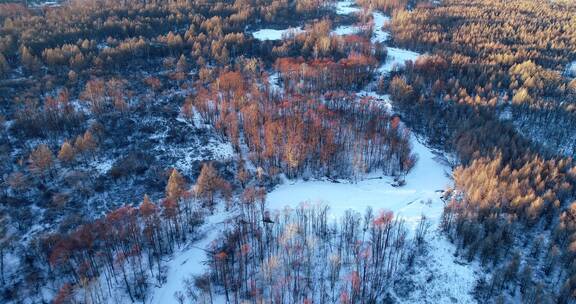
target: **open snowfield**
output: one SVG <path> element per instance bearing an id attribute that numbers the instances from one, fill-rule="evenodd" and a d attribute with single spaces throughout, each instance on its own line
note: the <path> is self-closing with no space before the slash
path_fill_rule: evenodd
<path id="1" fill-rule="evenodd" d="M 400 187 L 392 186 L 393 182 L 392 178 L 375 174 L 369 174 L 365 179 L 355 183 L 344 180 L 336 182 L 328 181 L 289 181 L 270 192 L 267 198 L 269 208 L 279 210 L 287 206 L 294 208 L 303 202 L 315 204 L 319 203 L 328 205 L 330 209 L 330 216 L 335 219 L 340 217 L 347 209 L 352 209 L 362 213 L 369 207 L 390 210 L 407 221 L 408 226 L 416 227 L 422 213 L 429 217 L 435 225 L 442 214 L 443 204 L 440 198 L 444 189 L 451 183 L 447 175 L 451 168 L 444 165 L 441 156 L 437 155 L 413 137 L 412 142 L 415 152 L 418 156 L 417 166 L 406 177 L 407 185 Z M 431 204 L 427 204 L 430 199 Z"/>

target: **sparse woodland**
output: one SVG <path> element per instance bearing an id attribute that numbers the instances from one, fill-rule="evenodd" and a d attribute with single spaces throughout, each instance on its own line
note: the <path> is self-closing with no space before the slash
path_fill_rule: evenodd
<path id="1" fill-rule="evenodd" d="M 391 289 L 399 275 L 412 265 L 422 249 L 421 247 L 429 228 L 425 216 L 421 220 L 415 235 L 409 236 L 403 220 L 395 218 L 391 212 L 367 210 L 363 215 L 349 210 L 339 221 L 332 223 L 328 218 L 328 206 L 302 206 L 293 210 L 284 210 L 275 214 L 261 213 L 258 200 L 251 195 L 243 195 L 242 214 L 229 231 L 213 245 L 210 263 L 211 275 L 215 282 L 207 286 L 198 284 L 202 277 L 190 278 L 188 295 L 193 301 L 210 303 L 209 299 L 216 288 L 223 288 L 226 299 L 236 303 L 243 298 L 249 298 L 255 301 L 268 300 L 275 303 L 348 303 L 379 302 L 389 300 Z"/>

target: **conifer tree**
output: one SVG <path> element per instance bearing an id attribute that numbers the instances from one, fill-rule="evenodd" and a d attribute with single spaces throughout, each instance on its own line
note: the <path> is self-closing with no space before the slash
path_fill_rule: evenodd
<path id="1" fill-rule="evenodd" d="M 79 153 L 84 153 L 86 149 L 84 144 L 84 140 L 82 136 L 78 135 L 75 140 L 74 143 L 74 149 Z"/>
<path id="2" fill-rule="evenodd" d="M 181 175 L 176 169 L 172 169 L 166 188 L 166 197 L 170 199 L 178 200 L 181 197 L 185 190 L 185 183 L 184 179 Z"/>
<path id="3" fill-rule="evenodd" d="M 154 213 L 156 208 L 154 204 L 151 201 L 148 195 L 146 194 L 145 193 L 142 204 L 140 206 L 140 211 L 144 218 L 146 218 L 150 216 Z"/>
<path id="4" fill-rule="evenodd" d="M 83 139 L 82 143 L 83 141 L 84 150 L 89 153 L 94 153 L 97 148 L 98 145 L 91 132 L 89 130 L 84 133 Z"/>
<path id="5" fill-rule="evenodd" d="M 177 72 L 187 72 L 188 70 L 188 63 L 186 57 L 182 54 L 179 59 L 176 65 L 176 68 Z"/>
<path id="6" fill-rule="evenodd" d="M 68 164 L 72 162 L 74 160 L 75 154 L 74 150 L 71 144 L 67 141 L 65 141 L 62 145 L 57 156 L 58 160 L 64 164 Z"/>
<path id="7" fill-rule="evenodd" d="M 222 182 L 216 170 L 212 164 L 208 163 L 203 165 L 201 172 L 196 183 L 195 188 L 196 195 L 202 199 L 211 206 L 214 202 L 214 196 L 219 184 Z"/>
<path id="8" fill-rule="evenodd" d="M 38 70 L 40 66 L 39 59 L 34 56 L 26 46 L 21 46 L 20 51 L 21 62 L 25 69 L 26 69 L 30 72 L 34 72 Z"/>
<path id="9" fill-rule="evenodd" d="M 29 158 L 29 168 L 31 172 L 39 176 L 44 176 L 51 168 L 53 164 L 53 155 L 51 151 L 46 144 L 41 144 L 32 152 Z"/>

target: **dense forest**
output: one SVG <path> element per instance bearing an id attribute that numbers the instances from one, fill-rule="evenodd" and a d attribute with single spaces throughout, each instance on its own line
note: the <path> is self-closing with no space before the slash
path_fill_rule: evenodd
<path id="1" fill-rule="evenodd" d="M 159 300 L 153 291 L 170 283 L 170 261 L 208 236 L 216 217 L 219 230 L 202 250 L 206 272 L 188 276 L 170 300 L 179 303 L 365 303 L 404 302 L 415 285 L 413 278 L 433 253 L 435 239 L 448 239 L 460 264 L 479 263 L 478 276 L 471 293 L 478 303 L 573 303 L 576 295 L 576 86 L 576 4 L 568 0 L 319 1 L 315 0 L 216 0 L 140 1 L 76 0 L 59 3 L 0 3 L 0 303 L 108 303 L 124 301 L 148 303 Z M 451 186 L 436 190 L 443 206 L 437 228 L 422 214 L 417 221 L 388 210 L 386 203 L 359 211 L 349 210 L 336 219 L 331 215 L 329 202 L 302 205 L 292 210 L 270 210 L 267 195 L 283 184 L 312 181 L 355 184 L 367 180 L 386 180 L 394 191 L 401 191 L 420 160 L 415 142 L 434 148 L 450 167 Z M 256 39 L 256 31 L 287 29 L 280 39 Z M 415 60 L 398 60 L 398 47 L 420 52 Z M 336 28 L 352 29 L 351 33 L 338 34 Z M 375 32 L 386 32 L 384 41 Z"/>
<path id="2" fill-rule="evenodd" d="M 479 258 L 483 264 L 492 269 L 492 275 L 478 282 L 477 295 L 481 301 L 508 301 L 520 291 L 523 303 L 572 302 L 575 293 L 574 248 L 570 244 L 574 241 L 572 212 L 575 192 L 576 172 L 572 158 L 575 154 L 574 143 L 576 80 L 564 76 L 564 67 L 575 59 L 576 19 L 574 4 L 568 1 L 512 1 L 504 2 L 483 0 L 479 1 L 445 1 L 438 7 L 421 5 L 412 11 L 397 12 L 390 25 L 397 44 L 430 52 L 407 67 L 406 72 L 390 81 L 389 89 L 402 112 L 414 128 L 429 135 L 431 141 L 456 154 L 462 164 L 454 173 L 454 185 L 449 203 L 446 207 L 442 227 L 469 259 Z"/>

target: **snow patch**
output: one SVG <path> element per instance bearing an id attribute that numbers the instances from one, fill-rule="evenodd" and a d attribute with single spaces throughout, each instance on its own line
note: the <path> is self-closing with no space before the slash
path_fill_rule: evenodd
<path id="1" fill-rule="evenodd" d="M 512 112 L 511 106 L 507 106 L 502 110 L 501 110 L 499 114 L 499 118 L 502 120 L 512 120 L 513 117 Z"/>
<path id="2" fill-rule="evenodd" d="M 269 77 L 269 81 L 270 89 L 279 93 L 280 93 L 283 91 L 281 85 L 281 81 L 279 73 L 275 71 L 275 72 L 270 73 Z"/>
<path id="3" fill-rule="evenodd" d="M 92 165 L 96 170 L 98 173 L 102 175 L 107 173 L 112 167 L 115 161 L 114 159 L 105 158 L 103 159 L 97 160 L 92 163 Z"/>
<path id="4" fill-rule="evenodd" d="M 296 34 L 304 32 L 301 27 L 296 27 L 298 28 L 290 28 L 282 30 L 270 29 L 262 29 L 252 33 L 253 37 L 258 40 L 262 41 L 273 40 L 280 40 L 292 34 Z"/>
<path id="5" fill-rule="evenodd" d="M 390 33 L 386 31 L 383 30 L 383 28 L 384 24 L 390 21 L 390 17 L 383 14 L 379 12 L 375 12 L 373 13 L 374 25 L 372 43 L 383 42 L 387 41 L 389 39 Z"/>
<path id="6" fill-rule="evenodd" d="M 374 98 L 375 103 L 379 106 L 383 108 L 389 110 L 387 111 L 392 112 L 392 105 L 391 101 L 390 96 L 389 94 L 379 94 L 373 91 L 362 91 L 357 95 L 360 97 L 365 97 L 365 96 Z"/>
<path id="7" fill-rule="evenodd" d="M 358 33 L 360 30 L 360 28 L 356 26 L 344 25 L 346 26 L 340 26 L 335 29 L 331 32 L 334 35 L 350 35 Z"/>
<path id="8" fill-rule="evenodd" d="M 480 268 L 476 261 L 471 264 L 454 257 L 455 246 L 446 239 L 446 237 L 439 232 L 435 232 L 433 236 L 428 241 L 429 248 L 428 249 L 429 254 L 422 265 L 416 265 L 416 270 L 413 276 L 415 287 L 409 298 L 401 302 L 406 304 L 409 303 L 478 303 L 470 292 L 477 281 L 477 273 Z"/>
<path id="9" fill-rule="evenodd" d="M 189 172 L 192 167 L 194 162 L 209 160 L 228 160 L 232 158 L 234 154 L 234 151 L 231 143 L 217 140 L 210 138 L 207 144 L 203 145 L 202 149 L 198 152 L 198 147 L 193 146 L 191 147 L 184 147 L 180 149 L 175 149 L 171 151 L 173 157 L 179 157 L 175 165 L 175 167 L 185 172 Z"/>
<path id="10" fill-rule="evenodd" d="M 420 55 L 420 54 L 415 52 L 399 48 L 387 47 L 387 57 L 386 62 L 378 69 L 379 73 L 388 74 L 393 71 L 404 66 L 406 61 L 410 61 L 415 62 Z"/>
<path id="11" fill-rule="evenodd" d="M 355 2 L 352 0 L 344 0 L 346 1 L 341 1 L 337 2 L 336 7 L 336 13 L 339 15 L 347 15 L 358 12 L 362 9 L 356 6 Z"/>
<path id="12" fill-rule="evenodd" d="M 576 61 L 573 62 L 569 64 L 568 65 L 566 70 L 566 74 L 570 77 L 576 78 Z"/>

